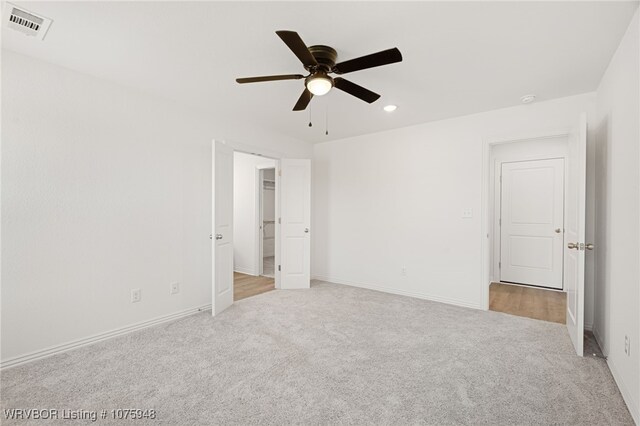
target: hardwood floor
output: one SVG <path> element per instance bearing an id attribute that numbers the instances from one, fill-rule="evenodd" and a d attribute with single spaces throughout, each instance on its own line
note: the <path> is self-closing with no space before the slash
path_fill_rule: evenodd
<path id="1" fill-rule="evenodd" d="M 270 291 L 275 289 L 275 282 L 273 278 L 271 278 L 260 276 L 253 276 L 240 273 L 234 271 L 234 301 L 236 301 L 263 293 Z"/>
<path id="2" fill-rule="evenodd" d="M 523 286 L 498 283 L 490 283 L 490 301 L 489 310 L 496 311 L 536 319 L 565 324 L 566 314 L 566 293 Z"/>

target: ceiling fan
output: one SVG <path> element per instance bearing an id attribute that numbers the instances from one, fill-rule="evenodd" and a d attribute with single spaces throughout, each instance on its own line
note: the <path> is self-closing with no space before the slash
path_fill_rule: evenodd
<path id="1" fill-rule="evenodd" d="M 339 75 L 402 61 L 401 52 L 396 48 L 389 49 L 336 64 L 337 56 L 336 50 L 328 46 L 318 45 L 307 47 L 296 31 L 277 31 L 275 32 L 298 58 L 308 72 L 308 75 L 294 74 L 241 78 L 235 79 L 239 84 L 272 81 L 305 79 L 305 89 L 292 110 L 297 111 L 305 110 L 314 95 L 321 96 L 329 92 L 334 87 L 369 103 L 376 102 L 380 95 L 341 77 L 331 77 L 331 73 Z"/>

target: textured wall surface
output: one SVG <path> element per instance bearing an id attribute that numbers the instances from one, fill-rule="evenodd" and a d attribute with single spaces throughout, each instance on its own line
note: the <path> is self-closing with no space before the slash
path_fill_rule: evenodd
<path id="1" fill-rule="evenodd" d="M 2 51 L 2 361 L 191 308 L 211 304 L 211 140 L 224 136 L 302 158 L 311 156 L 310 145 L 238 125 L 234 134 L 228 126 L 173 103 L 18 54 Z M 142 302 L 130 304 L 130 290 L 141 288 Z M 180 294 L 169 296 L 169 284 L 176 281 L 180 283 Z"/>
<path id="2" fill-rule="evenodd" d="M 596 302 L 594 332 L 608 358 L 610 367 L 638 424 L 640 412 L 640 316 L 638 307 L 640 303 L 640 171 L 640 69 L 639 14 L 637 11 L 602 80 L 597 92 L 597 119 L 594 124 L 597 134 L 596 178 L 598 203 L 597 207 L 596 274 Z M 630 339 L 630 353 L 625 353 L 625 338 Z"/>
<path id="3" fill-rule="evenodd" d="M 494 137 L 522 137 L 547 131 L 570 130 L 576 125 L 581 111 L 593 117 L 595 106 L 595 93 L 504 109 L 321 144 L 314 145 L 314 229 L 312 274 L 327 281 L 358 285 L 472 307 L 482 307 L 482 287 L 489 284 L 482 281 L 481 246 L 482 237 L 481 208 L 483 140 Z M 462 219 L 463 209 L 472 209 L 473 218 Z"/>

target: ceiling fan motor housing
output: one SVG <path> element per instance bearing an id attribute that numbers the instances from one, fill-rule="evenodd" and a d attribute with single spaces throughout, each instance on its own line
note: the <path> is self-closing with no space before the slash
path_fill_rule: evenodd
<path id="1" fill-rule="evenodd" d="M 322 45 L 315 45 L 308 48 L 310 52 L 314 57 L 319 65 L 317 69 L 327 72 L 331 72 L 336 63 L 337 58 L 337 54 L 336 50 L 328 46 Z M 307 69 L 310 71 L 312 69 Z"/>

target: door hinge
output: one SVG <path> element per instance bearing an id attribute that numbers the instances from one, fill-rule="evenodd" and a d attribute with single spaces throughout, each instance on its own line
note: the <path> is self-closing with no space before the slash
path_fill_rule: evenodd
<path id="1" fill-rule="evenodd" d="M 499 269 L 501 269 L 501 263 L 500 261 L 498 267 L 499 265 Z"/>
<path id="2" fill-rule="evenodd" d="M 281 271 L 281 265 L 278 265 L 278 271 Z"/>
<path id="3" fill-rule="evenodd" d="M 281 218 L 278 218 L 278 224 L 281 224 Z"/>
<path id="4" fill-rule="evenodd" d="M 282 171 L 280 168 L 278 171 L 278 176 L 282 176 Z"/>

